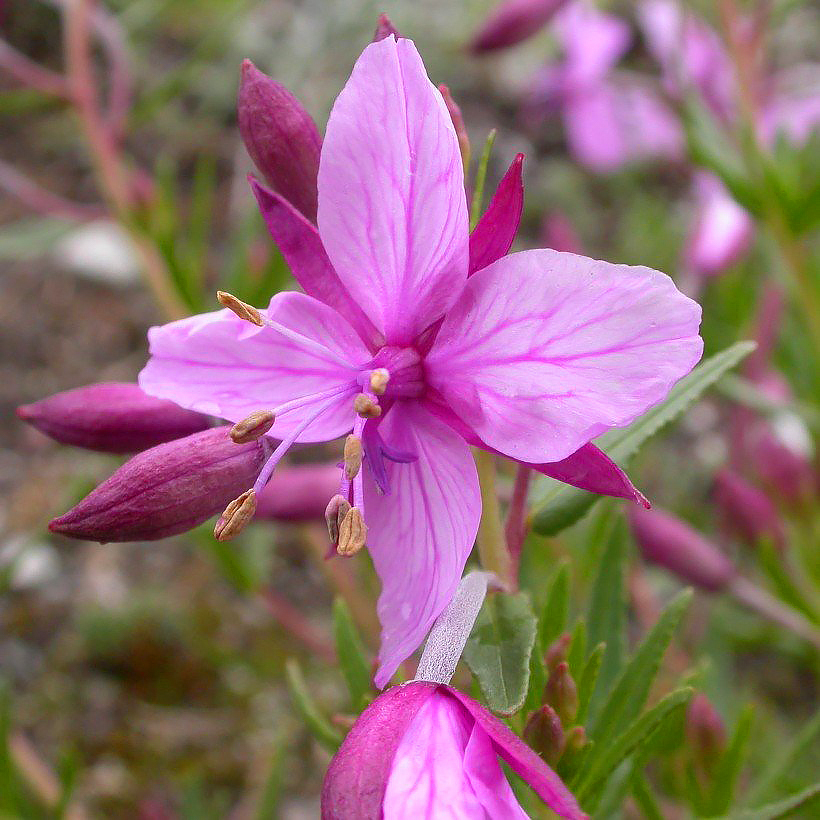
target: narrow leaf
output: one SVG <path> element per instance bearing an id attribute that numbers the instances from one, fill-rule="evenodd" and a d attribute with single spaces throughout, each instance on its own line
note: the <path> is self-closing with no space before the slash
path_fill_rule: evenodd
<path id="1" fill-rule="evenodd" d="M 489 707 L 494 711 L 503 715 L 511 715 L 521 708 L 527 695 L 530 671 L 530 660 L 535 642 L 537 623 L 528 595 L 524 592 L 513 595 L 498 593 L 487 598 L 464 650 L 463 657 L 478 681 Z"/>
<path id="2" fill-rule="evenodd" d="M 625 428 L 610 431 L 595 441 L 620 467 L 625 467 L 638 448 L 660 429 L 677 418 L 689 407 L 712 385 L 750 353 L 755 347 L 755 343 L 747 341 L 737 343 L 704 361 L 674 387 L 664 401 L 652 408 L 639 419 Z M 539 500 L 533 513 L 533 530 L 544 535 L 553 535 L 580 520 L 600 497 L 542 476 L 537 487 Z"/>
<path id="3" fill-rule="evenodd" d="M 474 190 L 470 208 L 470 232 L 474 229 L 480 218 L 483 198 L 483 194 L 486 178 L 489 160 L 496 135 L 495 129 L 490 131 L 485 143 L 483 151 L 479 161 L 474 184 Z"/>
<path id="4" fill-rule="evenodd" d="M 745 755 L 747 744 L 750 737 L 753 719 L 753 713 L 750 707 L 746 707 L 740 715 L 728 745 L 715 770 L 714 777 L 714 786 L 708 798 L 708 803 L 711 815 L 719 815 L 725 813 L 731 804 Z"/>
<path id="5" fill-rule="evenodd" d="M 567 650 L 567 660 L 570 670 L 573 675 L 579 674 L 582 668 L 586 654 L 587 638 L 585 621 L 579 620 L 574 627 L 570 643 Z"/>
<path id="6" fill-rule="evenodd" d="M 560 564 L 553 575 L 549 585 L 545 603 L 543 607 L 539 624 L 539 643 L 542 652 L 546 652 L 550 646 L 565 630 L 568 617 L 569 595 L 569 563 L 565 561 Z"/>
<path id="7" fill-rule="evenodd" d="M 372 691 L 370 666 L 367 661 L 364 647 L 349 610 L 343 599 L 337 597 L 333 604 L 333 616 L 334 634 L 340 666 L 348 688 L 351 705 L 356 712 L 360 711 L 366 703 Z"/>
<path id="8" fill-rule="evenodd" d="M 755 809 L 735 812 L 727 816 L 727 820 L 775 820 L 789 816 L 797 809 L 806 809 L 810 804 L 814 805 L 820 798 L 820 781 L 797 794 Z M 801 814 L 800 816 L 806 817 L 818 815 Z"/>
<path id="9" fill-rule="evenodd" d="M 593 650 L 587 660 L 577 680 L 579 704 L 579 710 L 576 722 L 581 725 L 585 724 L 592 695 L 599 677 L 602 663 L 605 656 L 606 643 L 599 643 Z"/>
<path id="10" fill-rule="evenodd" d="M 331 752 L 335 752 L 341 744 L 342 736 L 328 721 L 322 714 L 309 693 L 298 662 L 294 659 L 289 659 L 286 663 L 285 668 L 287 685 L 295 705 L 311 732 L 322 745 Z"/>

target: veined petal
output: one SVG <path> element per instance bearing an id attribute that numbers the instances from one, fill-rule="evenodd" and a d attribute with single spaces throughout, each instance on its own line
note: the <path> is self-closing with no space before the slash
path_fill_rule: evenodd
<path id="1" fill-rule="evenodd" d="M 262 314 L 283 328 L 258 327 L 235 316 L 230 310 L 223 310 L 173 322 L 149 331 L 151 357 L 140 375 L 140 385 L 148 394 L 167 398 L 184 407 L 237 422 L 259 410 L 272 410 L 286 403 L 311 396 L 300 409 L 279 414 L 269 435 L 284 439 L 301 421 L 337 390 L 338 402 L 306 429 L 298 441 L 321 441 L 334 438 L 349 430 L 353 418 L 350 395 L 345 386 L 353 387 L 358 365 L 368 361 L 370 354 L 354 330 L 334 310 L 304 294 L 288 292 L 277 294 Z"/>
<path id="2" fill-rule="evenodd" d="M 395 403 L 379 429 L 390 447 L 417 454 L 416 461 L 406 464 L 386 463 L 391 490 L 390 495 L 381 495 L 368 472 L 365 484 L 365 518 L 368 528 L 368 544 L 375 567 L 382 583 L 378 612 L 382 627 L 379 669 L 375 678 L 376 685 L 383 688 L 400 664 L 419 647 L 436 618 L 450 601 L 458 585 L 477 532 L 481 506 L 477 475 L 468 446 L 454 431 L 414 402 L 403 401 Z"/>
<path id="3" fill-rule="evenodd" d="M 365 48 L 330 115 L 320 161 L 318 226 L 324 247 L 342 283 L 391 344 L 409 344 L 418 333 L 442 315 L 455 300 L 468 274 L 468 224 L 462 165 L 456 133 L 440 92 L 430 83 L 420 57 L 411 41 L 390 36 Z"/>
<path id="4" fill-rule="evenodd" d="M 672 385 L 689 372 L 702 354 L 702 342 L 698 335 L 701 308 L 678 291 L 669 276 L 647 268 L 613 264 L 549 250 L 534 250 L 507 256 L 470 278 L 456 305 L 449 312 L 425 363 L 429 382 L 486 444 L 509 456 L 531 463 L 563 460 L 607 429 L 626 425 L 665 397 Z"/>

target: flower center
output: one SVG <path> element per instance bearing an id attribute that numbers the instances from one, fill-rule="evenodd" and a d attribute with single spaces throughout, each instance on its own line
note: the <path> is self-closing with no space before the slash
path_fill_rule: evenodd
<path id="1" fill-rule="evenodd" d="M 425 387 L 424 371 L 422 357 L 414 348 L 385 346 L 378 351 L 368 368 L 359 374 L 358 383 L 367 390 L 377 388 L 373 391 L 379 393 L 377 385 L 382 387 L 381 394 L 386 399 L 409 398 L 418 398 L 423 395 Z M 383 387 L 372 375 L 374 371 L 380 371 L 384 383 Z"/>

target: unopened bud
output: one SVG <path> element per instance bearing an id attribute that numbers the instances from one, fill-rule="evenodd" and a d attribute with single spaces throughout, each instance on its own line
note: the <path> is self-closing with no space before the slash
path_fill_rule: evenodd
<path id="1" fill-rule="evenodd" d="M 314 121 L 296 97 L 280 84 L 257 69 L 249 59 L 242 64 L 242 73 L 237 102 L 238 124 L 246 149 L 257 167 L 273 188 L 301 212 L 312 222 L 316 221 L 318 196 L 317 183 L 321 138 Z"/>
<path id="2" fill-rule="evenodd" d="M 568 633 L 563 633 L 560 637 L 549 646 L 545 655 L 545 663 L 549 672 L 553 671 L 559 663 L 566 660 L 568 647 L 571 641 L 571 635 Z"/>
<path id="3" fill-rule="evenodd" d="M 373 42 L 378 42 L 392 35 L 398 39 L 402 36 L 392 23 L 387 14 L 383 13 L 379 17 L 373 38 Z"/>
<path id="4" fill-rule="evenodd" d="M 214 535 L 218 541 L 227 541 L 239 535 L 253 517 L 256 507 L 256 497 L 253 489 L 249 489 L 228 504 L 214 528 Z"/>
<path id="5" fill-rule="evenodd" d="M 17 416 L 44 434 L 59 442 L 96 451 L 120 454 L 140 452 L 162 443 L 187 436 L 210 427 L 209 417 L 183 408 L 170 401 L 147 395 L 137 384 L 113 382 L 90 385 L 58 393 L 31 404 L 17 407 Z"/>
<path id="6" fill-rule="evenodd" d="M 370 388 L 373 393 L 379 396 L 384 395 L 385 391 L 390 379 L 390 372 L 384 368 L 378 368 L 371 371 L 370 378 Z"/>
<path id="7" fill-rule="evenodd" d="M 460 107 L 457 104 L 451 94 L 449 87 L 444 84 L 440 84 L 438 88 L 443 98 L 455 130 L 458 141 L 463 167 L 466 173 L 469 167 L 471 155 L 471 147 L 469 137 Z"/>
<path id="8" fill-rule="evenodd" d="M 345 557 L 354 555 L 365 546 L 367 533 L 367 529 L 360 510 L 353 506 L 346 514 L 339 527 L 339 538 L 337 548 L 337 553 Z"/>
<path id="9" fill-rule="evenodd" d="M 628 512 L 631 527 L 637 543 L 645 559 L 667 569 L 685 582 L 710 591 L 721 591 L 736 574 L 735 566 L 721 551 L 680 519 L 657 509 L 649 510 L 630 504 Z"/>
<path id="10" fill-rule="evenodd" d="M 271 450 L 264 439 L 239 445 L 231 440 L 228 427 L 221 426 L 153 447 L 131 458 L 70 511 L 52 521 L 48 529 L 71 537 L 104 542 L 117 542 L 155 540 L 190 530 L 222 510 L 228 502 L 254 483 Z"/>
<path id="11" fill-rule="evenodd" d="M 217 291 L 216 295 L 220 304 L 234 312 L 238 317 L 260 327 L 264 326 L 264 320 L 260 312 L 254 307 L 248 304 L 229 293 L 222 291 Z"/>
<path id="12" fill-rule="evenodd" d="M 471 46 L 472 52 L 477 54 L 504 48 L 517 44 L 538 32 L 567 0 L 503 0 L 501 4 L 492 12 L 473 39 Z"/>
<path id="13" fill-rule="evenodd" d="M 582 750 L 587 745 L 588 741 L 584 726 L 573 726 L 566 734 L 565 752 L 569 753 L 576 754 Z"/>
<path id="14" fill-rule="evenodd" d="M 382 411 L 380 406 L 368 395 L 363 393 L 357 395 L 354 400 L 354 410 L 359 416 L 366 419 L 370 419 L 379 417 Z"/>
<path id="15" fill-rule="evenodd" d="M 334 495 L 328 503 L 325 512 L 325 518 L 329 535 L 334 544 L 339 544 L 340 530 L 341 525 L 351 508 L 351 506 L 347 499 L 340 495 Z"/>
<path id="16" fill-rule="evenodd" d="M 359 437 L 351 434 L 346 437 L 344 448 L 344 461 L 345 475 L 348 480 L 352 480 L 358 475 L 362 462 L 362 442 Z"/>
<path id="17" fill-rule="evenodd" d="M 686 725 L 686 733 L 696 758 L 703 766 L 711 766 L 716 760 L 726 747 L 726 728 L 721 718 L 708 698 L 703 693 L 698 693 L 692 699 L 687 710 Z"/>
<path id="18" fill-rule="evenodd" d="M 525 740 L 549 765 L 554 766 L 558 761 L 563 753 L 565 744 L 565 736 L 561 720 L 553 709 L 549 705 L 545 705 L 531 714 L 524 728 L 523 736 Z"/>
<path id="19" fill-rule="evenodd" d="M 767 495 L 730 469 L 724 468 L 715 476 L 715 494 L 716 500 L 721 509 L 728 528 L 748 545 L 755 547 L 762 541 L 768 539 L 779 549 L 785 549 L 785 536 L 782 523 L 774 505 Z"/>
<path id="20" fill-rule="evenodd" d="M 265 410 L 256 412 L 236 424 L 231 428 L 230 436 L 233 441 L 238 444 L 244 443 L 258 439 L 269 431 L 275 422 L 275 415 L 270 411 Z"/>
<path id="21" fill-rule="evenodd" d="M 577 687 L 570 673 L 568 663 L 562 660 L 550 674 L 544 692 L 543 700 L 545 704 L 552 706 L 564 725 L 570 726 L 577 716 L 579 707 Z"/>

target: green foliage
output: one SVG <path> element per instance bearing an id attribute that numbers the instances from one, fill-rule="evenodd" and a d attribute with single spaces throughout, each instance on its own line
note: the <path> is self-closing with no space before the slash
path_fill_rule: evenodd
<path id="1" fill-rule="evenodd" d="M 361 711 L 372 698 L 371 668 L 367 660 L 363 643 L 347 606 L 343 599 L 336 597 L 333 606 L 333 616 L 334 634 L 339 662 L 350 696 L 350 704 L 355 712 Z"/>
<path id="2" fill-rule="evenodd" d="M 530 659 L 535 643 L 537 623 L 528 594 L 522 592 L 513 595 L 501 593 L 491 595 L 486 599 L 463 653 L 463 658 L 478 680 L 489 707 L 501 715 L 511 715 L 521 709 L 527 695 L 530 677 Z"/>
<path id="3" fill-rule="evenodd" d="M 549 584 L 544 606 L 542 608 L 538 626 L 539 644 L 542 653 L 547 651 L 552 643 L 562 634 L 567 625 L 569 606 L 569 576 L 570 568 L 568 562 L 562 562 L 555 571 Z"/>
<path id="4" fill-rule="evenodd" d="M 485 185 L 489 161 L 496 135 L 496 131 L 492 129 L 487 138 L 480 158 L 475 177 L 473 196 L 470 205 L 470 231 L 474 229 L 480 219 L 482 207 L 484 189 Z"/>
<path id="5" fill-rule="evenodd" d="M 308 728 L 319 743 L 331 752 L 335 752 L 341 744 L 342 736 L 327 720 L 309 693 L 301 668 L 295 659 L 289 659 L 285 665 L 286 681 L 293 701 Z"/>

